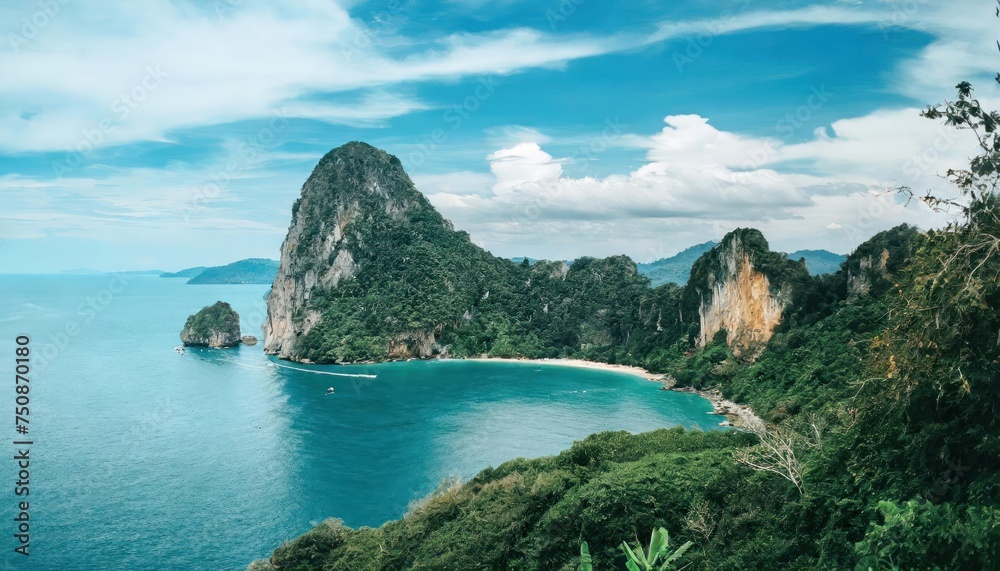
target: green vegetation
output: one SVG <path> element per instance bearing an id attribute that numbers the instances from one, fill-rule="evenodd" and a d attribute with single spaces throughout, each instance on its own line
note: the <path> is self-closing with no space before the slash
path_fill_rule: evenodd
<path id="1" fill-rule="evenodd" d="M 856 544 L 855 551 L 861 568 L 884 569 L 989 569 L 1000 558 L 1000 544 L 997 540 L 997 530 L 1000 526 L 1000 511 L 994 507 L 972 506 L 957 508 L 950 503 L 934 504 L 924 501 L 910 500 L 901 505 L 889 501 L 879 502 L 878 507 L 881 523 L 873 523 L 862 541 Z"/>
<path id="2" fill-rule="evenodd" d="M 187 284 L 269 284 L 273 283 L 279 265 L 278 261 L 260 258 L 250 258 L 222 266 L 206 268 L 192 276 Z M 190 273 L 198 268 L 192 268 L 178 273 Z"/>
<path id="3" fill-rule="evenodd" d="M 212 346 L 223 347 L 237 345 L 240 341 L 240 326 L 238 313 L 226 302 L 218 301 L 214 304 L 203 308 L 188 318 L 181 333 L 181 340 L 185 345 L 200 346 Z"/>
<path id="4" fill-rule="evenodd" d="M 669 533 L 665 528 L 661 527 L 653 530 L 647 552 L 643 553 L 642 545 L 637 541 L 634 548 L 629 546 L 627 542 L 622 542 L 622 547 L 627 559 L 626 567 L 630 571 L 672 571 L 677 569 L 677 562 L 694 543 L 689 541 L 671 553 L 668 553 L 669 543 Z"/>
<path id="5" fill-rule="evenodd" d="M 706 347 L 696 348 L 698 291 L 721 268 L 714 249 L 695 263 L 688 287 L 667 284 L 651 289 L 628 258 L 580 259 L 569 267 L 557 262 L 485 264 L 494 270 L 451 288 L 430 287 L 440 276 L 417 284 L 418 293 L 390 290 L 395 304 L 421 296 L 460 292 L 474 304 L 460 327 L 443 328 L 441 337 L 459 354 L 574 356 L 640 365 L 671 373 L 684 385 L 721 388 L 728 397 L 750 403 L 770 425 L 745 432 L 692 432 L 676 429 L 633 435 L 622 432 L 594 434 L 554 457 L 515 460 L 484 470 L 467 483 L 447 482 L 400 519 L 376 528 L 349 529 L 333 519 L 275 550 L 270 564 L 279 569 L 613 569 L 622 563 L 622 540 L 656 529 L 649 551 L 625 546 L 630 569 L 646 569 L 669 560 L 666 537 L 677 539 L 689 569 L 980 569 L 994 567 L 1000 553 L 1000 335 L 1000 201 L 994 191 L 1000 160 L 1000 115 L 983 111 L 966 83 L 961 85 L 958 100 L 924 114 L 976 130 L 984 151 L 968 170 L 949 173 L 962 193 L 962 201 L 922 197 L 931 206 L 961 208 L 966 218 L 944 229 L 923 234 L 905 225 L 876 235 L 849 256 L 837 274 L 811 277 L 800 263 L 770 251 L 758 232 L 743 229 L 727 237 L 749 246 L 752 262 L 776 284 L 792 285 L 792 300 L 777 331 L 759 355 L 733 355 L 722 331 Z M 418 313 L 405 316 L 415 328 L 433 323 Z M 364 296 L 374 284 L 359 283 L 350 295 Z M 453 252 L 481 256 L 473 247 L 452 245 Z M 466 306 L 458 302 L 434 317 L 441 319 Z"/>

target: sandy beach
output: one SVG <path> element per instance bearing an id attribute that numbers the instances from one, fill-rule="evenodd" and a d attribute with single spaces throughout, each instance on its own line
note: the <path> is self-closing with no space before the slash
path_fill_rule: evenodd
<path id="1" fill-rule="evenodd" d="M 499 362 L 511 362 L 531 364 L 565 366 L 599 370 L 616 371 L 643 377 L 652 381 L 663 382 L 667 379 L 665 375 L 651 373 L 639 367 L 603 363 L 573 359 L 562 358 L 552 359 L 528 359 L 506 358 L 487 358 L 475 358 L 461 359 L 468 361 Z"/>
<path id="2" fill-rule="evenodd" d="M 674 388 L 675 380 L 668 375 L 652 373 L 640 367 L 604 363 L 567 358 L 541 359 L 493 358 L 482 357 L 478 358 L 460 359 L 468 361 L 499 362 L 510 362 L 543 365 L 566 366 L 599 370 L 614 371 L 635 375 L 662 384 L 664 390 L 673 390 L 678 392 L 693 393 L 707 399 L 713 406 L 713 414 L 723 416 L 735 427 L 741 428 L 752 425 L 759 426 L 763 424 L 761 420 L 748 405 L 739 404 L 724 398 L 718 389 L 699 390 L 688 387 Z"/>

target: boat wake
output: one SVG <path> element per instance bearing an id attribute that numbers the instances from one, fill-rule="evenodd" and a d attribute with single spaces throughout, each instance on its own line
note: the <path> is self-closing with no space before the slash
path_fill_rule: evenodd
<path id="1" fill-rule="evenodd" d="M 273 366 L 311 373 L 344 377 L 365 378 L 375 379 L 378 375 L 368 374 L 359 374 L 339 373 L 324 371 L 318 371 L 297 367 L 275 363 L 269 363 Z"/>

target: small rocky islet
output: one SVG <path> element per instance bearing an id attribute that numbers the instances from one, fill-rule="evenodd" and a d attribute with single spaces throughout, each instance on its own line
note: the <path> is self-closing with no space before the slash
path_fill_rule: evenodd
<path id="1" fill-rule="evenodd" d="M 241 336 L 239 315 L 227 302 L 218 301 L 214 304 L 203 308 L 196 313 L 188 317 L 180 334 L 180 339 L 184 346 L 222 348 L 234 347 L 242 343 L 253 346 L 258 341 L 252 336 Z"/>

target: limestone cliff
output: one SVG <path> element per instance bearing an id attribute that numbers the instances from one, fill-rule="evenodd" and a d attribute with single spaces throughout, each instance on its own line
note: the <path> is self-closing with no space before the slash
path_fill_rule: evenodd
<path id="1" fill-rule="evenodd" d="M 359 143 L 352 143 L 330 152 L 320 161 L 303 187 L 301 196 L 293 206 L 291 226 L 281 248 L 278 270 L 268 299 L 267 319 L 264 326 L 265 352 L 284 358 L 296 358 L 296 340 L 307 333 L 321 320 L 321 311 L 307 306 L 313 291 L 318 288 L 335 288 L 341 280 L 354 277 L 359 269 L 352 250 L 359 245 L 345 240 L 345 231 L 360 213 L 364 199 L 374 196 L 382 199 L 385 212 L 396 219 L 411 206 L 406 196 L 388 192 L 392 183 L 388 179 L 399 174 L 390 170 L 400 162 L 386 153 Z"/>
<path id="2" fill-rule="evenodd" d="M 766 241 L 758 230 L 741 229 L 730 233 L 715 247 L 696 262 L 688 289 L 697 308 L 699 323 L 698 345 L 703 346 L 713 340 L 718 331 L 725 330 L 728 345 L 737 353 L 753 350 L 760 347 L 770 339 L 792 297 L 793 279 L 804 274 L 805 268 L 802 264 L 790 261 L 782 254 L 770 251 Z"/>
<path id="3" fill-rule="evenodd" d="M 880 232 L 862 244 L 849 255 L 843 266 L 842 278 L 847 300 L 853 302 L 864 296 L 877 295 L 893 285 L 892 277 L 898 269 L 909 257 L 912 242 L 918 231 L 913 227 L 904 224 L 886 231 Z"/>
<path id="4" fill-rule="evenodd" d="M 323 157 L 307 180 L 293 208 L 290 228 L 281 248 L 278 270 L 269 296 L 264 335 L 264 352 L 288 359 L 333 362 L 431 356 L 444 350 L 434 336 L 459 319 L 476 302 L 497 268 L 505 263 L 476 247 L 464 232 L 457 232 L 416 189 L 396 157 L 363 143 L 355 142 L 339 147 Z"/>
<path id="5" fill-rule="evenodd" d="M 582 257 L 572 262 L 515 262 L 494 256 L 471 242 L 468 234 L 455 230 L 414 186 L 396 157 L 357 141 L 333 150 L 322 158 L 302 188 L 280 253 L 279 267 L 269 295 L 263 343 L 266 353 L 288 359 L 326 364 L 430 357 L 438 355 L 557 356 L 572 355 L 599 360 L 633 359 L 689 339 L 703 345 L 723 328 L 737 353 L 767 341 L 782 318 L 797 279 L 810 279 L 804 265 L 771 251 L 757 230 L 736 230 L 694 264 L 687 287 L 668 284 L 653 289 L 628 256 Z"/>

